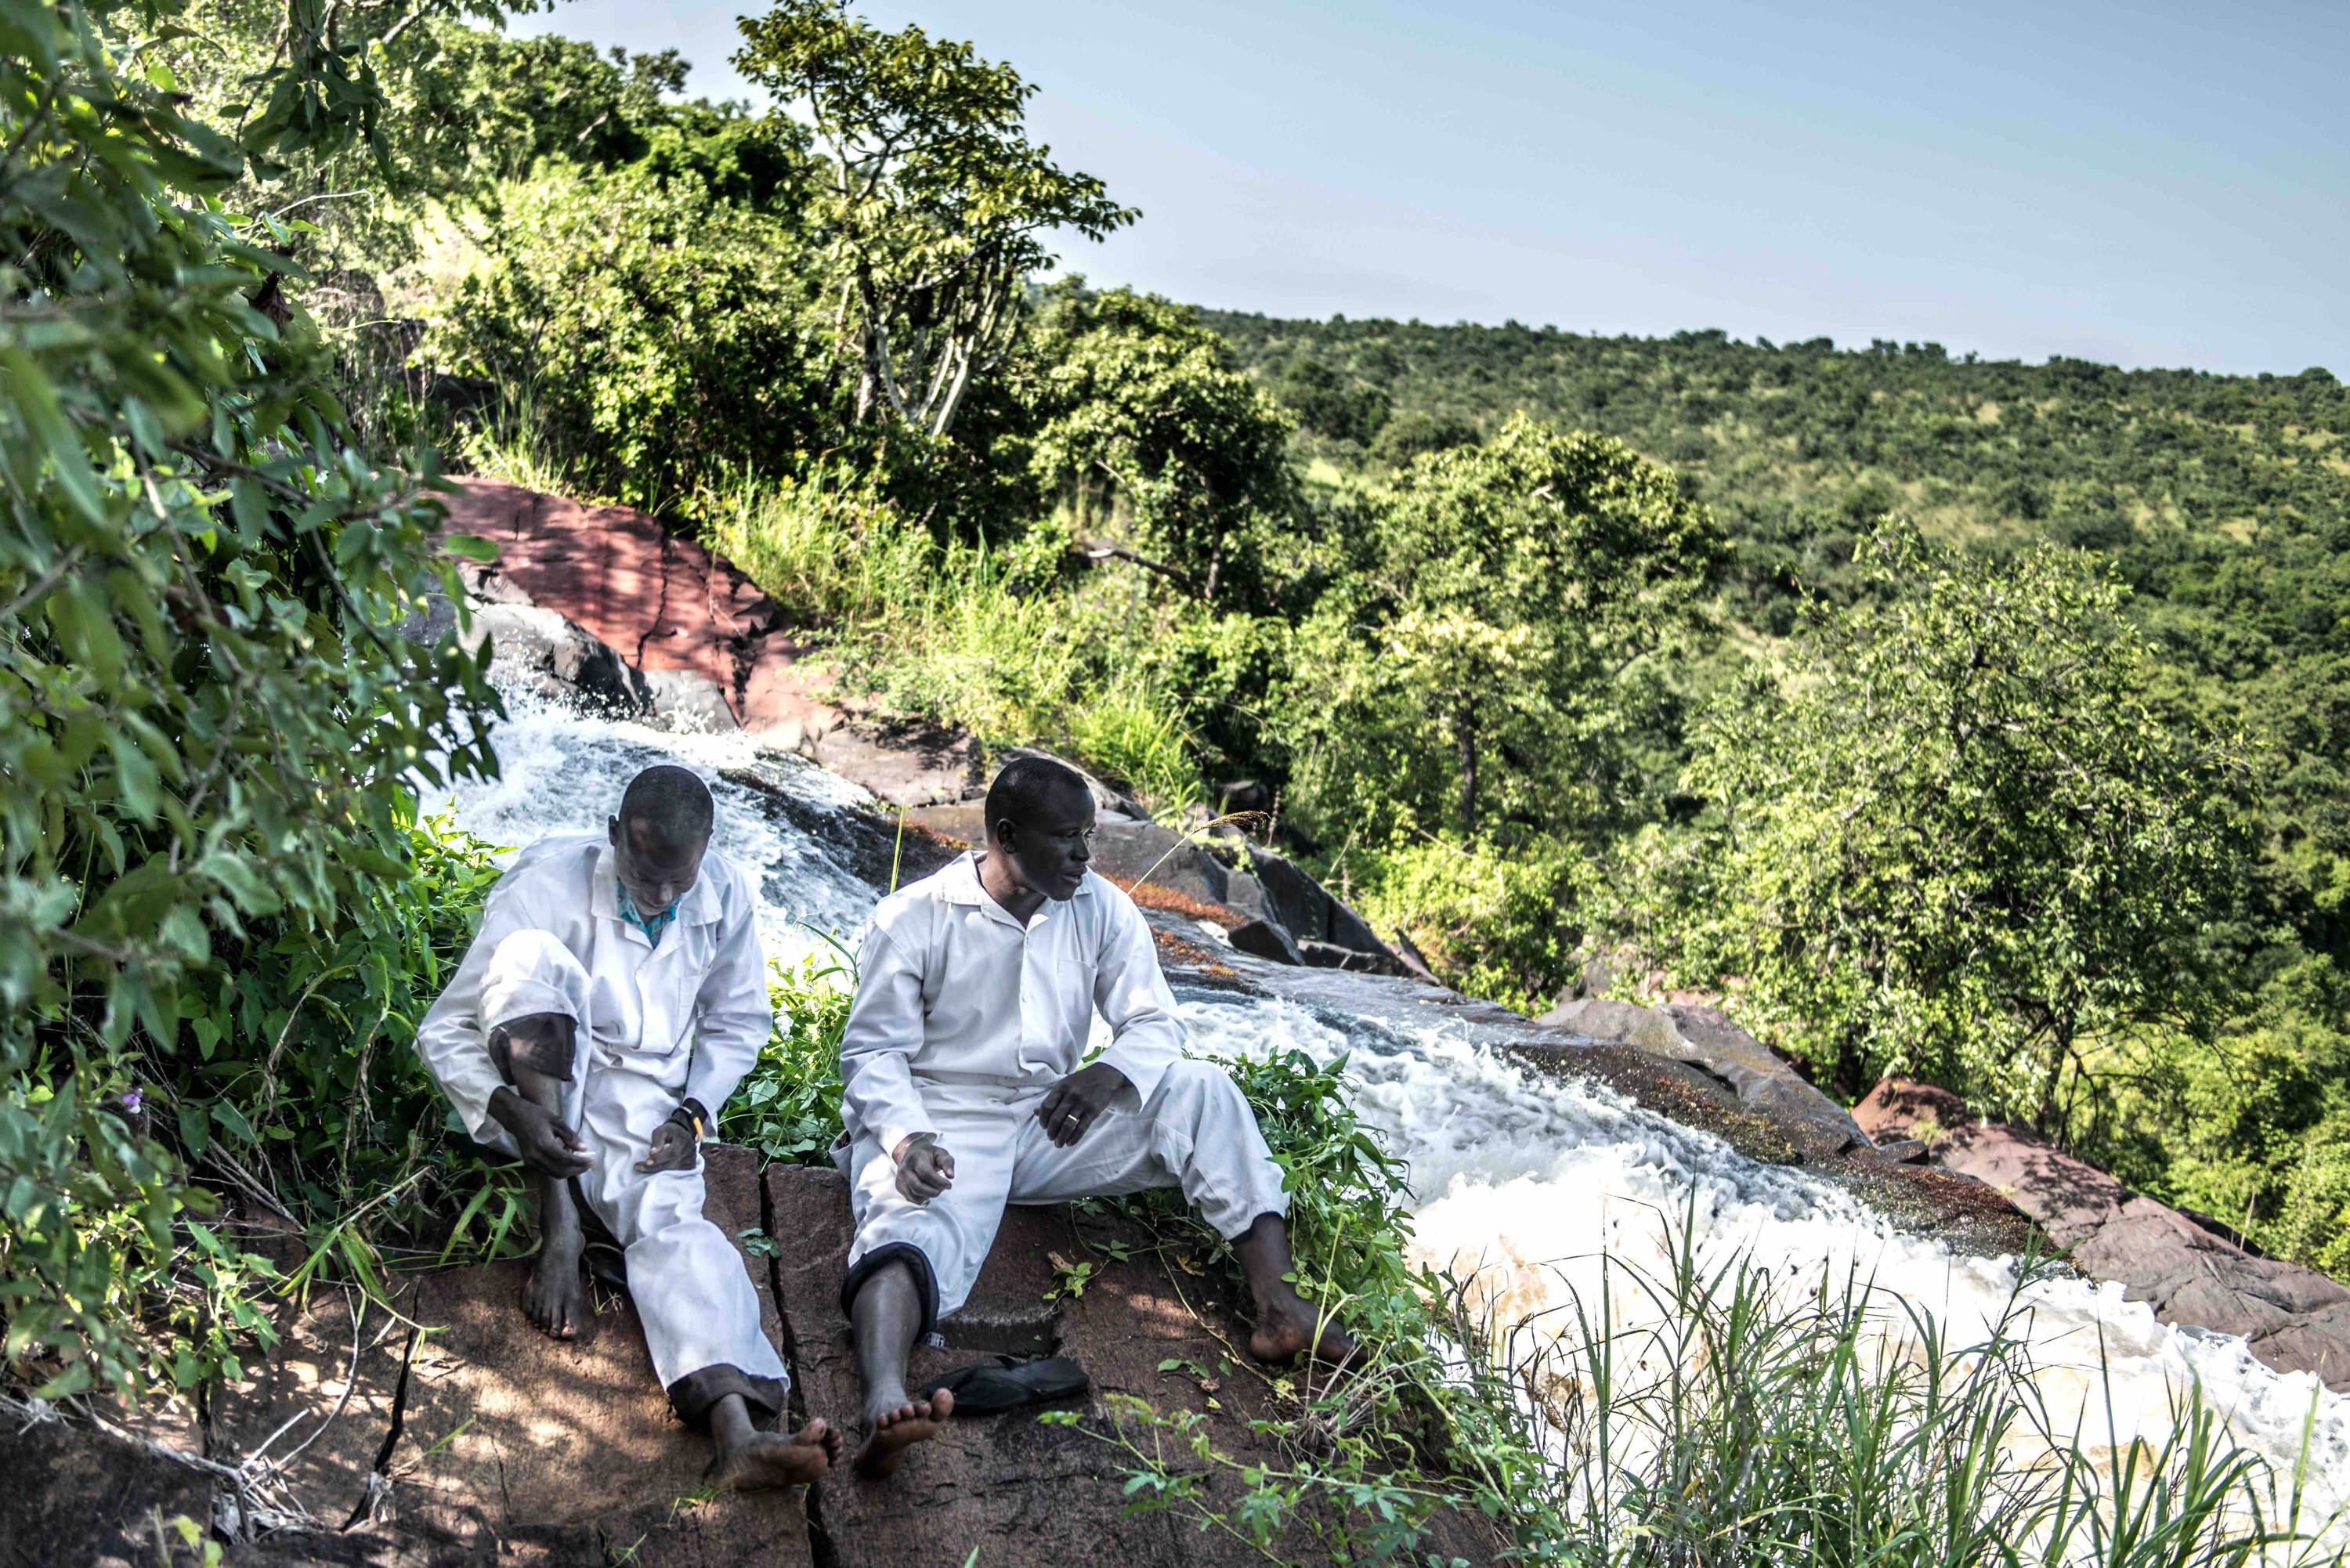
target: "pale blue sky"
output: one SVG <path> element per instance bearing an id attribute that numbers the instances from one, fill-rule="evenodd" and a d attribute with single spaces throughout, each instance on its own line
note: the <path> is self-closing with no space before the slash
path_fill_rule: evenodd
<path id="1" fill-rule="evenodd" d="M 2350 0 L 2210 0 L 1752 4 L 1726 0 L 1460 5 L 1388 3 L 869 0 L 867 17 L 968 40 L 1039 86 L 1030 127 L 1065 165 L 1099 174 L 1143 219 L 1105 244 L 1066 247 L 1070 269 L 1200 304 L 1289 316 L 1417 317 L 1648 334 L 1720 327 L 1741 337 L 1939 340 L 1955 352 L 2290 373 L 2316 363 L 2350 378 Z M 726 62 L 743 0 L 570 0 L 515 27 L 687 54 L 699 94 L 746 96 Z"/>

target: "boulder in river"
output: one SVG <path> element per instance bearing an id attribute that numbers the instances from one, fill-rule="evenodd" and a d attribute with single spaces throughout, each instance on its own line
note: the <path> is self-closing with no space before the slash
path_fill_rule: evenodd
<path id="1" fill-rule="evenodd" d="M 467 645 L 477 649 L 484 639 L 492 645 L 491 678 L 504 691 L 525 690 L 551 700 L 573 703 L 608 717 L 637 718 L 650 715 L 654 710 L 654 692 L 646 677 L 608 645 L 555 610 L 530 606 L 486 603 L 473 607 Z"/>
<path id="2" fill-rule="evenodd" d="M 1718 1009 L 1685 1003 L 1652 1008 L 1624 1002 L 1587 998 L 1565 1003 L 1538 1020 L 1541 1023 L 1604 1040 L 1617 1041 L 1699 1069 L 1729 1087 L 1742 1105 L 1768 1116 L 1816 1159 L 1869 1147 L 1872 1140 L 1852 1116 L 1805 1080 Z"/>

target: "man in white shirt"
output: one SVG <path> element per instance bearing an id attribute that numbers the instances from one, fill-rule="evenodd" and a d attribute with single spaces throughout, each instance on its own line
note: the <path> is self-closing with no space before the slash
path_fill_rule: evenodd
<path id="1" fill-rule="evenodd" d="M 784 1412 L 788 1374 L 762 1329 L 758 1296 L 731 1241 L 704 1216 L 700 1138 L 769 1039 L 772 1018 L 753 894 L 743 873 L 709 846 L 714 813 L 707 785 L 688 769 L 657 765 L 633 779 L 605 835 L 554 836 L 525 849 L 492 891 L 467 956 L 419 1028 L 418 1045 L 429 1068 L 475 1141 L 518 1157 L 541 1178 L 542 1247 L 524 1303 L 532 1321 L 554 1337 L 569 1338 L 591 1310 L 581 1282 L 583 1230 L 574 1201 L 584 1203 L 624 1247 L 628 1284 L 655 1369 L 680 1418 L 713 1438 L 712 1475 L 737 1490 L 813 1482 L 839 1453 L 841 1437 L 816 1420 L 794 1437 L 756 1428 Z"/>
<path id="2" fill-rule="evenodd" d="M 835 1154 L 850 1179 L 856 1233 L 843 1293 L 867 1397 L 859 1473 L 885 1476 L 951 1411 L 951 1395 L 911 1400 L 903 1383 L 910 1347 L 966 1300 L 1009 1202 L 1044 1204 L 1176 1184 L 1235 1249 L 1257 1306 L 1251 1352 L 1266 1360 L 1352 1356 L 1353 1342 L 1293 1289 L 1282 1179 L 1243 1095 L 1223 1070 L 1183 1056 L 1184 1037 L 1146 924 L 1128 894 L 1088 870 L 1095 804 L 1074 771 L 1044 758 L 1022 758 L 1000 773 L 985 800 L 986 846 L 882 901 L 862 950 L 858 986 L 841 1045 L 845 1135 Z M 1097 1009 L 1113 1035 L 1097 1061 L 1082 1064 Z"/>

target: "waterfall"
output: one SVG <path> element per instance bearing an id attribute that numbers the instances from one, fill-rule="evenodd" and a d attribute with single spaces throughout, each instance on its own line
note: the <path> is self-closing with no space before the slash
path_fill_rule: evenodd
<path id="1" fill-rule="evenodd" d="M 1473 1281 L 1499 1322 L 1531 1320 L 1577 1299 L 1596 1303 L 1601 1264 L 1660 1270 L 1669 1226 L 1689 1217 L 1709 1258 L 1744 1256 L 1795 1282 L 1859 1278 L 1884 1300 L 1883 1335 L 1897 1352 L 1917 1350 L 1901 1304 L 1932 1313 L 1955 1346 L 1981 1342 L 2015 1303 L 2043 1406 L 2060 1428 L 2079 1415 L 2086 1444 L 2159 1443 L 2192 1387 L 2224 1418 L 2234 1439 L 2289 1474 L 2309 1434 L 2308 1516 L 2323 1519 L 2350 1506 L 2350 1397 L 2329 1394 L 2308 1374 L 2280 1375 L 2254 1360 L 2241 1338 L 2162 1324 L 2114 1284 L 2056 1277 L 2019 1283 L 2017 1260 L 1970 1257 L 1903 1229 L 1831 1184 L 1798 1170 L 1757 1162 L 1603 1088 L 1532 1076 L 1455 1025 L 1400 1026 L 1378 1007 L 1347 1010 L 1347 975 L 1313 971 L 1315 1002 L 1189 992 L 1178 998 L 1196 1050 L 1226 1057 L 1301 1050 L 1321 1063 L 1347 1054 L 1362 1117 L 1383 1132 L 1411 1170 L 1419 1256 Z M 854 938 L 878 895 L 834 848 L 772 811 L 764 794 L 717 776 L 762 757 L 747 736 L 681 734 L 581 716 L 526 697 L 494 734 L 500 779 L 426 794 L 425 811 L 452 810 L 460 826 L 513 849 L 548 833 L 600 830 L 630 775 L 651 762 L 682 762 L 712 782 L 719 846 L 758 880 L 767 954 L 788 961 Z M 785 764 L 783 784 L 816 815 L 870 801 L 862 789 L 809 764 Z"/>

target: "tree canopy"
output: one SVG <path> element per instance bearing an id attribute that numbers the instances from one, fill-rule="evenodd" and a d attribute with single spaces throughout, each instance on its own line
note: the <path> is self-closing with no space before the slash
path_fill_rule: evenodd
<path id="1" fill-rule="evenodd" d="M 0 431 L 0 912 L 10 936 L 0 947 L 0 1288 L 10 1361 L 46 1343 L 61 1354 L 49 1390 L 140 1378 L 151 1355 L 131 1320 L 138 1286 L 173 1254 L 175 1211 L 194 1202 L 182 1158 L 99 1103 L 129 1051 L 169 1056 L 181 1046 L 192 983 L 265 929 L 298 944 L 359 922 L 408 861 L 409 777 L 491 765 L 475 722 L 495 707 L 480 662 L 449 638 L 411 642 L 394 628 L 454 578 L 436 548 L 431 457 L 397 470 L 369 461 L 347 436 L 321 336 L 289 288 L 291 223 L 232 218 L 216 199 L 253 168 L 378 138 L 366 47 L 328 37 L 315 7 L 292 8 L 286 61 L 255 84 L 261 109 L 238 139 L 182 112 L 176 78 L 156 54 L 175 25 L 151 11 L 0 0 L 0 226 L 12 264 L 0 271 L 0 359 L 8 386 Z"/>
<path id="2" fill-rule="evenodd" d="M 1051 261 L 1043 235 L 1058 227 L 1097 240 L 1139 215 L 1111 202 L 1099 179 L 1062 170 L 1024 134 L 1024 106 L 1035 89 L 1008 66 L 982 60 L 969 44 L 933 39 L 917 26 L 887 33 L 829 0 L 782 0 L 763 16 L 740 20 L 745 46 L 732 59 L 737 71 L 774 94 L 778 110 L 806 114 L 822 157 L 810 223 L 821 236 L 838 296 L 832 306 L 837 348 L 855 368 L 854 420 L 884 419 L 931 439 L 950 431 L 972 383 L 1001 359 L 1015 331 L 1025 280 Z"/>
<path id="3" fill-rule="evenodd" d="M 1284 701 L 1299 784 L 1317 821 L 1409 813 L 1424 826 L 1445 826 L 1470 838 L 1499 825 L 1535 834 L 1589 827 L 1607 813 L 1619 744 L 1653 695 L 1637 667 L 1701 624 L 1703 590 L 1722 546 L 1707 510 L 1685 495 L 1673 474 L 1610 438 L 1561 432 L 1522 415 L 1507 421 L 1490 441 L 1424 455 L 1364 496 L 1340 548 L 1346 561 L 1289 654 Z"/>
<path id="4" fill-rule="evenodd" d="M 1882 598 L 1814 611 L 1778 670 L 1757 676 L 1715 706 L 1698 726 L 1686 782 L 1719 809 L 1715 859 L 1684 918 L 1716 941 L 1703 967 L 1744 978 L 1743 996 L 1782 1038 L 1857 1096 L 1886 1072 L 1966 1085 L 1990 1104 L 2061 1135 L 2093 1049 L 2134 1024 L 2208 1022 L 2215 1011 L 2203 941 L 2230 905 L 2243 863 L 2241 753 L 2151 698 L 2145 641 L 2121 617 L 2121 589 L 2079 554 L 2045 545 L 2002 563 L 1929 543 L 1910 528 L 1890 524 L 1865 539 L 1857 563 Z"/>

